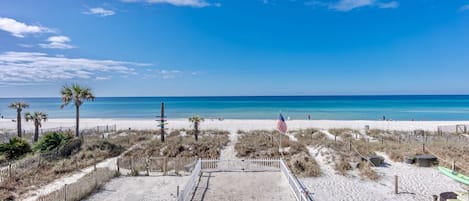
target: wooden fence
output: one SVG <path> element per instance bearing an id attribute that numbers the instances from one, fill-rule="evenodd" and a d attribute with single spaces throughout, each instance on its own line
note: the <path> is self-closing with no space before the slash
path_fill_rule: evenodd
<path id="1" fill-rule="evenodd" d="M 117 165 L 119 170 L 125 170 L 139 173 L 139 174 L 143 173 L 148 175 L 152 172 L 160 172 L 164 175 L 168 175 L 168 172 L 173 172 L 177 174 L 180 172 L 191 172 L 195 165 L 197 161 L 197 157 L 123 157 L 117 159 Z"/>
<path id="2" fill-rule="evenodd" d="M 83 135 L 101 135 L 106 133 L 115 132 L 117 131 L 117 127 L 114 123 L 114 125 L 106 125 L 93 127 L 89 128 L 81 129 L 80 132 Z M 55 128 L 44 128 L 46 129 L 40 128 L 39 131 L 39 136 L 41 136 L 47 133 L 58 132 L 69 132 L 74 133 L 75 129 L 75 127 L 57 127 Z M 0 143 L 8 142 L 9 139 L 18 135 L 16 130 L 10 130 L 12 129 L 9 130 L 1 130 L 0 133 Z M 23 130 L 23 137 L 31 142 L 32 141 L 35 130 L 33 129 L 31 130 Z"/>
<path id="3" fill-rule="evenodd" d="M 196 164 L 193 170 L 189 179 L 184 187 L 184 188 L 178 196 L 177 199 L 177 201 L 186 201 L 190 200 L 191 196 L 193 193 L 198 183 L 199 179 L 201 175 L 201 168 L 202 170 L 201 159 L 197 160 Z"/>
<path id="4" fill-rule="evenodd" d="M 208 159 L 204 159 L 200 162 L 202 162 L 202 168 L 204 172 L 235 172 L 239 171 L 242 172 L 246 171 L 250 172 L 263 171 L 280 171 L 280 159 L 244 159 L 228 160 Z"/>
<path id="5" fill-rule="evenodd" d="M 78 201 L 87 196 L 112 178 L 116 176 L 115 170 L 111 170 L 107 168 L 98 168 L 79 179 L 75 182 L 70 184 L 66 184 L 61 188 L 46 195 L 41 196 L 36 200 L 41 201 Z"/>

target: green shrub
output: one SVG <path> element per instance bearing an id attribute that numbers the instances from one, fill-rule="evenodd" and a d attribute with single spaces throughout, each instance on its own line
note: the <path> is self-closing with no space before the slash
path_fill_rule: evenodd
<path id="1" fill-rule="evenodd" d="M 110 156 L 115 157 L 113 156 L 117 156 L 120 154 L 125 150 L 121 145 L 117 145 L 110 142 L 106 140 L 101 140 L 95 144 L 91 145 L 93 146 L 88 146 L 87 150 L 90 151 L 98 150 L 105 151 L 109 152 Z"/>
<path id="2" fill-rule="evenodd" d="M 70 135 L 62 133 L 58 133 L 54 132 L 55 133 L 49 133 L 45 135 L 35 144 L 34 149 L 39 151 L 43 153 L 46 153 L 57 149 L 61 146 L 67 144 L 73 137 Z"/>
<path id="3" fill-rule="evenodd" d="M 24 139 L 15 137 L 10 139 L 8 143 L 0 144 L 0 154 L 3 154 L 8 160 L 17 159 L 26 154 L 32 151 L 30 146 L 28 142 Z"/>
<path id="4" fill-rule="evenodd" d="M 68 157 L 77 152 L 80 150 L 82 144 L 82 140 L 78 138 L 77 138 L 70 140 L 70 141 L 63 145 L 58 149 L 58 153 L 60 157 Z"/>

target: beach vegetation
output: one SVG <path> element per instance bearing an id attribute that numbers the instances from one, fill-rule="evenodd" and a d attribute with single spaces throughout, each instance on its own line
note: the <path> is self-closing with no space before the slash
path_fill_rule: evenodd
<path id="1" fill-rule="evenodd" d="M 0 144 L 0 154 L 4 155 L 4 157 L 8 160 L 14 160 L 19 158 L 23 156 L 28 153 L 32 152 L 31 146 L 29 144 L 25 139 L 17 137 L 13 137 L 6 143 Z"/>
<path id="2" fill-rule="evenodd" d="M 321 175 L 320 167 L 314 158 L 309 153 L 305 145 L 299 142 L 290 140 L 287 135 L 281 134 L 277 131 L 265 130 L 253 130 L 255 131 L 243 132 L 235 145 L 236 155 L 238 157 L 253 158 L 283 158 L 293 173 L 300 176 L 307 177 L 315 177 Z M 280 135 L 282 135 L 281 145 L 282 149 L 280 153 Z"/>
<path id="3" fill-rule="evenodd" d="M 34 123 L 35 129 L 33 140 L 33 142 L 37 142 L 38 141 L 39 133 L 39 129 L 42 125 L 43 120 L 44 121 L 47 121 L 48 115 L 42 112 L 35 112 L 32 114 L 28 112 L 26 113 L 25 114 L 25 118 L 27 122 L 30 121 L 31 121 Z"/>
<path id="4" fill-rule="evenodd" d="M 132 159 L 136 161 L 140 158 L 159 157 L 175 158 L 179 157 L 180 158 L 218 158 L 224 146 L 230 141 L 228 136 L 229 132 L 220 130 L 200 130 L 200 135 L 197 142 L 191 135 L 191 131 L 180 129 L 177 130 L 173 130 L 164 143 L 157 139 L 152 140 L 144 143 L 140 146 L 133 149 L 125 153 L 121 161 L 122 165 L 130 164 Z M 133 165 L 136 166 L 134 161 Z"/>
<path id="5" fill-rule="evenodd" d="M 20 139 L 22 136 L 22 128 L 21 121 L 22 119 L 21 114 L 22 110 L 29 107 L 29 104 L 25 102 L 14 102 L 9 105 L 9 108 L 14 109 L 17 111 L 17 117 L 16 121 L 17 125 L 17 135 Z"/>
<path id="6" fill-rule="evenodd" d="M 200 123 L 204 121 L 204 118 L 197 115 L 190 117 L 189 120 L 192 124 L 194 129 L 194 133 L 195 141 L 198 141 L 199 129 L 199 127 Z"/>
<path id="7" fill-rule="evenodd" d="M 63 86 L 61 90 L 61 95 L 62 103 L 61 108 L 63 108 L 69 104 L 69 103 L 73 102 L 75 107 L 75 118 L 76 122 L 75 129 L 75 135 L 78 136 L 80 135 L 79 128 L 80 108 L 82 104 L 86 101 L 94 101 L 95 97 L 91 89 L 91 88 L 81 86 L 77 84 L 73 84 L 69 86 L 67 85 Z"/>
<path id="8" fill-rule="evenodd" d="M 34 149 L 43 153 L 49 152 L 55 150 L 56 150 L 61 146 L 66 144 L 74 137 L 70 135 L 65 133 L 52 132 L 54 133 L 48 133 L 41 137 L 38 142 L 34 145 Z"/>

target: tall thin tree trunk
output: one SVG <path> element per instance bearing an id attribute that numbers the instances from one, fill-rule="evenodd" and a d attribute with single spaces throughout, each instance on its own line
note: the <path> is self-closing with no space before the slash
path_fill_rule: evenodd
<path id="1" fill-rule="evenodd" d="M 79 107 L 80 106 L 76 105 L 76 135 L 78 138 L 80 134 L 79 133 Z"/>
<path id="2" fill-rule="evenodd" d="M 22 136 L 21 120 L 21 109 L 18 109 L 17 112 L 17 134 L 20 139 Z"/>
<path id="3" fill-rule="evenodd" d="M 39 125 L 35 124 L 35 132 L 33 140 L 33 142 L 37 142 L 38 141 L 39 129 Z"/>
<path id="4" fill-rule="evenodd" d="M 199 123 L 195 122 L 194 126 L 195 132 L 194 130 L 195 134 L 195 140 L 198 141 L 198 135 L 199 131 L 198 128 L 198 124 Z"/>

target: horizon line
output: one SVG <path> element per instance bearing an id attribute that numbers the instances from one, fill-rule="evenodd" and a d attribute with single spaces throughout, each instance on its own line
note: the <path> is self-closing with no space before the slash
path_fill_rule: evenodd
<path id="1" fill-rule="evenodd" d="M 469 94 L 374 94 L 376 95 L 370 94 L 360 94 L 352 95 L 354 94 L 343 95 L 336 94 L 332 95 L 226 95 L 218 96 L 214 95 L 192 96 L 135 96 L 98 96 L 95 98 L 204 98 L 227 97 L 380 97 L 401 96 L 457 96 L 469 96 Z M 38 96 L 34 97 L 0 97 L 0 99 L 31 98 L 60 98 L 60 96 Z"/>

